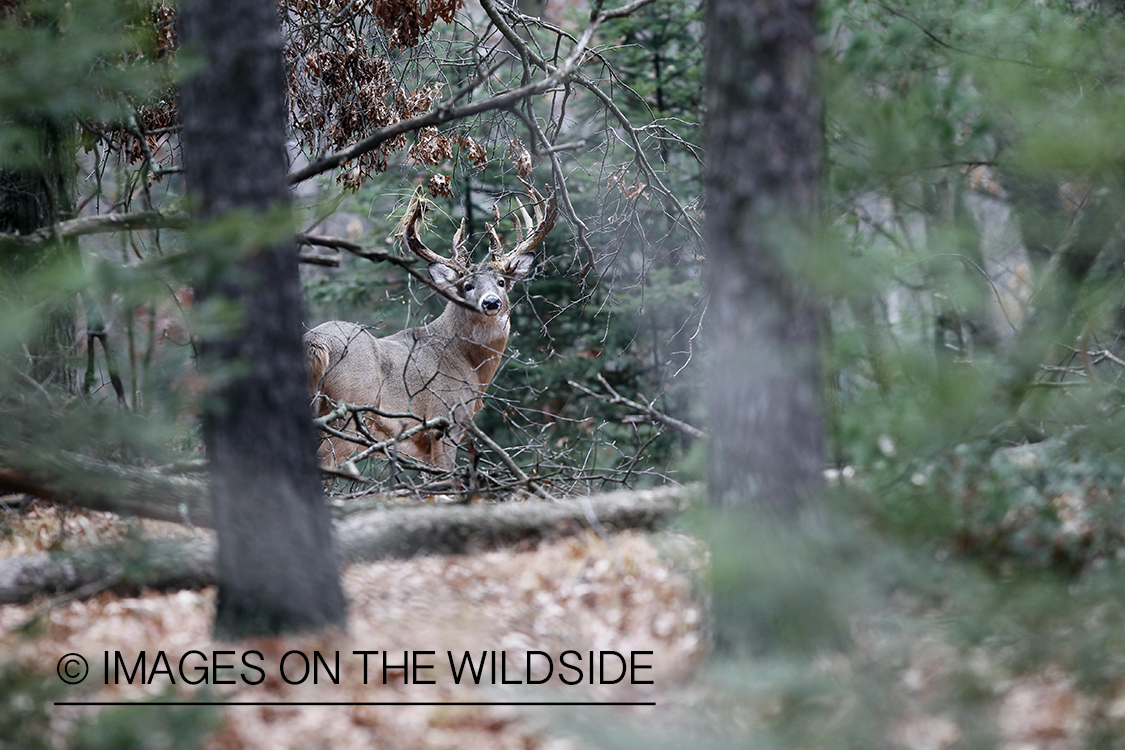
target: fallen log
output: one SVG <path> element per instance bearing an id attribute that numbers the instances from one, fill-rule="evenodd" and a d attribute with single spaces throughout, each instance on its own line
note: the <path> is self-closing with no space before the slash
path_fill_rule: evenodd
<path id="1" fill-rule="evenodd" d="M 337 544 L 343 564 L 435 554 L 466 554 L 514 544 L 564 536 L 592 528 L 601 534 L 628 528 L 655 528 L 685 509 L 698 487 L 666 487 L 639 491 L 622 491 L 555 502 L 536 501 L 490 505 L 456 506 L 429 506 L 368 511 L 354 515 L 337 524 Z M 145 588 L 161 590 L 202 587 L 214 581 L 215 542 L 211 539 L 171 540 L 149 538 L 118 545 L 95 547 L 69 553 L 43 553 L 0 560 L 0 604 L 27 603 L 39 595 L 61 595 L 87 588 L 92 593 L 109 588 L 125 592 Z"/>
<path id="2" fill-rule="evenodd" d="M 59 595 L 88 588 L 91 595 L 107 588 L 125 592 L 148 588 L 160 590 L 201 587 L 213 582 L 215 547 L 212 539 L 176 540 L 149 540 L 101 546 L 65 553 L 44 553 L 0 559 L 0 604 L 27 603 L 39 595 Z"/>
<path id="3" fill-rule="evenodd" d="M 337 540 L 344 563 L 395 558 L 408 558 L 420 554 L 461 554 L 510 545 L 524 541 L 571 534 L 590 528 L 603 532 L 607 529 L 649 528 L 666 520 L 685 508 L 694 489 L 689 487 L 664 487 L 655 489 L 635 491 L 627 490 L 554 502 L 534 501 L 484 505 L 429 506 L 372 511 L 354 515 L 337 524 Z"/>
<path id="4" fill-rule="evenodd" d="M 208 486 L 201 477 L 169 475 L 159 470 L 116 463 L 67 452 L 36 456 L 32 467 L 23 465 L 9 456 L 0 456 L 5 466 L 0 466 L 0 492 L 14 492 L 27 494 L 60 503 L 121 514 L 204 527 L 212 527 L 211 505 Z"/>

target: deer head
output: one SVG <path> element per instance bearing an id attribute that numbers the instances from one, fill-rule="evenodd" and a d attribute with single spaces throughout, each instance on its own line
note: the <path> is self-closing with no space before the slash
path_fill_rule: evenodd
<path id="1" fill-rule="evenodd" d="M 486 261 L 474 264 L 467 246 L 466 223 L 464 219 L 454 236 L 450 257 L 443 257 L 426 246 L 418 237 L 427 203 L 416 193 L 404 217 L 403 241 L 406 248 L 428 263 L 428 273 L 437 287 L 453 297 L 465 302 L 477 313 L 491 317 L 505 315 L 509 310 L 508 293 L 511 284 L 527 276 L 535 266 L 535 249 L 551 229 L 557 218 L 557 209 L 553 194 L 548 201 L 530 183 L 521 177 L 521 181 L 529 195 L 534 218 L 529 214 L 525 205 L 519 202 L 515 217 L 518 239 L 511 251 L 505 251 L 494 225 L 487 225 L 490 242 L 490 258 Z"/>

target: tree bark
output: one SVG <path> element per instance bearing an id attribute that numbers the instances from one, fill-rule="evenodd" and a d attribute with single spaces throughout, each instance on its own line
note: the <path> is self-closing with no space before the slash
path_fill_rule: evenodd
<path id="1" fill-rule="evenodd" d="M 1070 212 L 1066 210 L 1059 188 L 1060 179 L 1055 177 L 1029 174 L 1012 165 L 1006 165 L 996 171 L 1018 221 L 1020 235 L 1032 267 L 1037 277 L 1044 271 L 1063 239 L 1071 220 Z"/>
<path id="2" fill-rule="evenodd" d="M 205 411 L 204 437 L 210 463 L 215 523 L 219 539 L 217 631 L 229 636 L 272 633 L 342 624 L 346 615 L 330 521 L 317 469 L 301 339 L 301 303 L 295 240 L 271 247 L 226 249 L 196 245 L 202 260 L 214 269 L 196 290 L 203 305 L 233 302 L 241 317 L 233 328 L 204 342 L 202 353 L 204 370 L 216 385 Z M 233 210 L 249 210 L 265 231 L 265 213 L 288 205 L 284 75 L 276 4 L 267 0 L 192 0 L 182 9 L 185 46 L 190 45 L 205 57 L 205 68 L 185 84 L 182 92 L 184 154 L 188 186 L 203 217 L 234 222 Z M 223 250 L 249 251 L 244 260 L 230 263 Z"/>
<path id="3" fill-rule="evenodd" d="M 790 517 L 821 483 L 824 460 L 819 353 L 821 310 L 813 295 L 796 277 L 792 269 L 808 259 L 818 234 L 818 206 L 821 178 L 821 107 L 815 80 L 818 57 L 815 42 L 815 0 L 712 0 L 707 4 L 706 165 L 708 279 L 710 290 L 710 494 L 713 505 L 738 508 L 753 505 Z"/>
<path id="4" fill-rule="evenodd" d="M 429 554 L 462 554 L 573 534 L 592 527 L 599 531 L 658 527 L 685 509 L 698 490 L 691 487 L 669 487 L 638 491 L 623 491 L 557 502 L 533 502 L 480 506 L 434 506 L 370 511 L 354 515 L 337 525 L 343 559 L 348 563 L 389 559 L 400 559 Z M 168 589 L 206 586 L 215 580 L 215 545 L 208 538 L 188 541 L 150 540 L 145 544 L 94 548 L 63 555 L 44 553 L 0 560 L 0 604 L 29 602 L 37 596 L 64 594 L 92 586 L 90 594 L 107 587 L 127 591 L 139 588 Z"/>

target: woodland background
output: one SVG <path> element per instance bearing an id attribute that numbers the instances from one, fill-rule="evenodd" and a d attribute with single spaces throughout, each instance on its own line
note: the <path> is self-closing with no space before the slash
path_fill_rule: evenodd
<path id="1" fill-rule="evenodd" d="M 704 146 L 704 6 L 675 0 L 630 4 L 628 14 L 578 3 L 290 2 L 280 4 L 294 206 L 263 221 L 243 216 L 199 224 L 188 219 L 177 86 L 205 63 L 178 39 L 176 7 L 144 3 L 0 2 L 0 475 L 6 555 L 80 553 L 92 538 L 130 560 L 73 592 L 7 607 L 5 643 L 14 656 L 3 675 L 0 746 L 138 746 L 246 741 L 257 729 L 169 730 L 224 720 L 170 709 L 141 724 L 125 711 L 53 719 L 49 650 L 78 631 L 73 619 L 109 617 L 154 564 L 140 533 L 178 535 L 148 522 L 126 525 L 30 496 L 176 521 L 202 482 L 202 399 L 215 374 L 196 368 L 198 341 L 224 329 L 238 312 L 191 290 L 238 259 L 240 249 L 301 235 L 305 325 L 339 317 L 391 332 L 433 316 L 444 303 L 395 264 L 394 228 L 415 186 L 424 184 L 441 209 L 427 241 L 438 246 L 464 216 L 479 243 L 486 220 L 512 232 L 516 138 L 532 151 L 538 184 L 554 186 L 563 218 L 541 248 L 541 270 L 517 292 L 510 349 L 477 423 L 493 441 L 474 466 L 462 451 L 458 502 L 521 499 L 535 484 L 561 496 L 686 485 L 708 478 L 708 443 L 787 444 L 780 433 L 737 434 L 707 415 L 709 347 L 707 273 L 723 275 L 722 249 L 705 247 Z M 707 722 L 670 721 L 663 743 L 751 741 L 798 747 L 1118 747 L 1123 735 L 1125 683 L 1122 636 L 1122 389 L 1125 9 L 1113 2 L 824 2 L 816 10 L 815 74 L 822 132 L 814 239 L 769 225 L 776 279 L 797 289 L 819 332 L 811 356 L 821 408 L 825 487 L 750 501 L 782 510 L 730 528 L 701 501 L 652 540 L 608 542 L 597 534 L 536 548 L 545 569 L 537 590 L 566 610 L 567 557 L 607 560 L 641 578 L 655 609 L 640 628 L 673 650 L 663 702 L 709 716 Z M 337 519 L 432 494 L 434 478 L 373 460 L 358 477 L 329 477 L 328 504 Z M 593 601 L 583 621 L 621 628 L 643 605 L 616 589 Z M 621 731 L 584 732 L 566 715 L 549 726 L 599 747 L 652 739 L 621 715 Z M 392 567 L 352 569 L 349 596 L 393 579 L 428 580 Z M 325 168 L 319 159 L 375 137 L 379 145 Z M 779 376 L 764 363 L 721 374 L 732 381 Z M 485 565 L 469 561 L 473 585 L 489 578 Z M 697 613 L 655 626 L 662 610 Z M 196 613 L 191 632 L 205 633 L 207 616 Z M 777 2 L 778 14 L 812 6 Z M 441 744 L 432 734 L 403 744 Z"/>

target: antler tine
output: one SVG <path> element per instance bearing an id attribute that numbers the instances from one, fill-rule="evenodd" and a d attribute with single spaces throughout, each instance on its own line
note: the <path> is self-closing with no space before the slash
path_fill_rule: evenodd
<path id="1" fill-rule="evenodd" d="M 538 192 L 530 182 L 521 176 L 520 180 L 532 201 L 534 220 L 527 213 L 526 207 L 518 200 L 519 210 L 515 218 L 518 240 L 516 246 L 505 255 L 497 237 L 492 241 L 491 254 L 495 261 L 505 263 L 522 254 L 530 252 L 543 240 L 553 227 L 557 219 L 557 207 L 554 192 L 547 200 Z M 522 214 L 526 227 L 525 233 L 518 214 Z"/>
<path id="2" fill-rule="evenodd" d="M 553 227 L 557 219 L 557 206 L 554 191 L 545 199 L 531 183 L 521 177 L 521 180 L 533 202 L 532 206 L 535 223 L 532 227 L 529 220 L 527 235 L 521 238 L 517 245 L 509 255 L 514 256 L 531 251 L 543 240 Z M 521 210 L 526 218 L 526 209 L 521 204 Z"/>
<path id="3" fill-rule="evenodd" d="M 517 234 L 522 240 L 530 234 L 534 227 L 532 218 L 528 213 L 525 205 L 521 202 L 517 201 L 519 211 L 516 216 Z M 518 217 L 522 216 L 524 225 L 526 225 L 526 232 L 522 227 Z"/>
<path id="4" fill-rule="evenodd" d="M 491 224 L 486 224 L 489 236 L 490 246 L 490 255 L 493 260 L 499 261 L 504 257 L 503 246 L 494 226 Z"/>
<path id="5" fill-rule="evenodd" d="M 521 214 L 528 219 L 526 223 L 529 231 L 531 227 L 531 222 L 521 201 L 517 197 L 516 202 L 519 209 L 512 214 L 517 236 L 519 238 L 525 237 L 524 222 L 521 222 Z"/>
<path id="6" fill-rule="evenodd" d="M 471 256 L 467 242 L 467 220 L 463 218 L 453 238 L 452 243 L 453 258 L 460 264 L 467 268 L 472 265 Z"/>
<path id="7" fill-rule="evenodd" d="M 419 232 L 427 206 L 426 201 L 419 192 L 415 192 L 404 216 L 402 236 L 405 248 L 413 253 L 426 262 L 442 264 L 462 274 L 468 273 L 468 268 L 464 260 L 464 253 L 458 253 L 458 245 L 464 247 L 464 221 L 454 240 L 453 256 L 448 258 L 441 256 L 426 246 L 419 238 Z"/>

